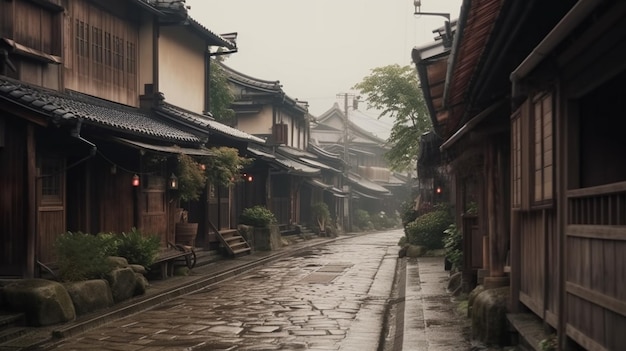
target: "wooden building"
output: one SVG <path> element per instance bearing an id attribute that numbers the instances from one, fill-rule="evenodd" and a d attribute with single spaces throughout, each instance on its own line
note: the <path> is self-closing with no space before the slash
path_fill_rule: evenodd
<path id="1" fill-rule="evenodd" d="M 436 132 L 444 139 L 441 149 L 451 158 L 457 184 L 464 186 L 462 170 L 471 169 L 479 175 L 472 186 L 478 199 L 478 219 L 476 228 L 485 239 L 484 287 L 510 285 L 511 321 L 520 313 L 531 315 L 558 335 L 559 350 L 621 350 L 626 340 L 626 296 L 622 288 L 626 282 L 624 203 L 626 173 L 619 160 L 626 147 L 620 132 L 625 124 L 620 116 L 626 111 L 619 86 L 626 73 L 626 7 L 623 2 L 582 0 L 560 2 L 464 1 L 452 47 L 429 56 L 425 48 L 414 48 L 413 55 Z M 459 221 L 464 210 L 461 187 L 456 200 Z"/>
<path id="2" fill-rule="evenodd" d="M 256 78 L 237 71 L 231 67 L 221 64 L 235 95 L 235 101 L 232 106 L 236 114 L 235 127 L 266 141 L 265 148 L 253 145 L 247 148 L 251 156 L 256 158 L 255 166 L 249 170 L 254 180 L 247 190 L 254 195 L 244 206 L 263 205 L 271 210 L 277 218 L 279 225 L 289 231 L 297 224 L 313 224 L 310 217 L 310 206 L 321 198 L 322 191 L 327 184 L 322 182 L 322 169 L 329 167 L 319 163 L 317 155 L 308 151 L 309 139 L 309 116 L 307 103 L 290 97 L 284 91 L 279 81 L 273 81 Z"/>
<path id="3" fill-rule="evenodd" d="M 0 2 L 0 116 L 0 178 L 4 185 L 0 197 L 0 238 L 1 242 L 0 276 L 31 277 L 37 274 L 37 262 L 49 263 L 54 260 L 53 244 L 57 236 L 66 231 L 101 232 L 123 232 L 137 226 L 143 233 L 159 235 L 163 244 L 173 239 L 173 223 L 177 220 L 168 205 L 175 195 L 167 186 L 176 155 L 182 153 L 198 156 L 211 156 L 207 146 L 226 145 L 246 149 L 248 142 L 260 141 L 247 134 L 219 124 L 206 115 L 207 74 L 203 74 L 191 91 L 195 94 L 184 101 L 177 94 L 181 81 L 174 80 L 182 62 L 203 69 L 207 65 L 209 45 L 236 51 L 235 43 L 216 35 L 189 18 L 183 1 L 146 2 L 142 0 L 120 1 L 56 0 L 44 1 L 9 0 Z M 210 217 L 209 213 L 220 213 L 209 206 L 199 215 L 203 218 Z M 235 225 L 228 219 L 218 219 L 224 226 Z M 184 35 L 190 42 L 179 41 L 175 35 Z M 163 91 L 169 92 L 168 103 L 163 102 Z M 180 62 L 169 56 L 179 53 Z M 177 40 L 180 48 L 171 48 Z"/>

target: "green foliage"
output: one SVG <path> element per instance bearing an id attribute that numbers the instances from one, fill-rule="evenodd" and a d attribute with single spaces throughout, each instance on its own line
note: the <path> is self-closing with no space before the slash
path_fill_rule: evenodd
<path id="1" fill-rule="evenodd" d="M 542 351 L 553 351 L 557 350 L 558 342 L 557 343 L 557 338 L 555 334 L 551 334 L 548 338 L 544 339 L 539 342 L 539 346 Z"/>
<path id="2" fill-rule="evenodd" d="M 60 235 L 56 240 L 54 245 L 56 252 L 60 279 L 64 281 L 78 281 L 101 278 L 110 268 L 107 258 L 108 254 L 107 249 L 115 246 L 113 237 L 109 236 L 98 236 L 80 232 L 69 232 L 69 231 Z"/>
<path id="3" fill-rule="evenodd" d="M 357 227 L 362 230 L 368 230 L 373 228 L 373 225 L 369 214 L 366 210 L 358 209 L 355 212 L 354 220 L 353 224 Z"/>
<path id="4" fill-rule="evenodd" d="M 177 157 L 177 171 L 176 171 L 178 179 L 178 195 L 181 200 L 188 201 L 197 200 L 202 192 L 205 186 L 207 178 L 204 172 L 201 168 L 201 165 L 190 156 L 185 154 L 179 154 Z"/>
<path id="5" fill-rule="evenodd" d="M 330 212 L 326 203 L 322 202 L 318 202 L 313 204 L 311 208 L 311 213 L 313 217 L 317 221 L 320 231 L 325 231 L 326 223 L 330 221 L 331 217 Z"/>
<path id="6" fill-rule="evenodd" d="M 415 203 L 412 201 L 404 201 L 401 205 L 401 212 L 400 216 L 401 216 L 402 225 L 405 226 L 409 223 L 414 221 L 418 216 L 418 212 L 415 209 Z"/>
<path id="7" fill-rule="evenodd" d="M 210 59 L 210 76 L 209 83 L 210 87 L 209 91 L 210 95 L 210 112 L 217 121 L 229 125 L 233 125 L 235 114 L 234 110 L 230 108 L 235 99 L 233 94 L 230 88 L 226 74 L 215 58 Z"/>
<path id="8" fill-rule="evenodd" d="M 130 264 L 138 264 L 148 267 L 152 264 L 160 246 L 160 239 L 156 236 L 144 236 L 137 229 L 132 228 L 131 232 L 118 234 L 112 233 L 102 233 L 95 235 L 79 232 L 67 232 L 60 235 L 56 240 L 54 245 L 57 255 L 60 279 L 64 281 L 78 281 L 102 278 L 111 268 L 107 256 L 118 256 L 126 258 Z"/>
<path id="9" fill-rule="evenodd" d="M 396 64 L 371 69 L 371 74 L 353 87 L 367 96 L 368 106 L 382 111 L 381 116 L 388 116 L 394 119 L 394 124 L 389 138 L 387 142 L 391 147 L 386 156 L 392 169 L 400 171 L 411 169 L 418 154 L 419 148 L 419 136 L 430 129 L 431 124 L 426 104 L 418 84 L 417 75 L 411 66 L 401 66 Z"/>
<path id="10" fill-rule="evenodd" d="M 370 220 L 373 226 L 376 230 L 380 230 L 394 228 L 398 223 L 398 219 L 393 215 L 388 215 L 383 211 L 375 214 L 370 214 Z"/>
<path id="11" fill-rule="evenodd" d="M 150 235 L 143 235 L 140 231 L 133 227 L 129 233 L 123 233 L 116 237 L 117 245 L 117 256 L 124 257 L 131 264 L 138 264 L 147 267 L 151 266 L 160 248 L 160 239 L 158 236 Z"/>
<path id="12" fill-rule="evenodd" d="M 244 209 L 240 217 L 240 223 L 256 227 L 267 227 L 271 224 L 275 224 L 277 221 L 273 213 L 268 209 L 262 206 L 258 205 L 253 207 Z"/>
<path id="13" fill-rule="evenodd" d="M 445 255 L 448 260 L 452 263 L 452 268 L 460 269 L 462 266 L 463 257 L 462 244 L 462 233 L 455 224 L 451 224 L 444 232 L 444 243 Z"/>
<path id="14" fill-rule="evenodd" d="M 244 157 L 239 156 L 238 150 L 236 148 L 224 147 L 215 147 L 210 149 L 212 154 L 210 157 L 206 157 L 202 161 L 206 166 L 205 174 L 208 180 L 217 185 L 227 186 L 235 181 L 240 179 L 240 170 L 244 167 L 250 164 L 252 160 Z"/>
<path id="15" fill-rule="evenodd" d="M 452 217 L 449 212 L 449 210 L 443 209 L 436 209 L 436 210 L 419 216 L 415 221 L 408 223 L 404 230 L 410 244 L 424 246 L 427 250 L 440 249 L 443 247 L 443 238 L 444 232 L 453 221 Z"/>
<path id="16" fill-rule="evenodd" d="M 397 245 L 401 247 L 403 247 L 408 243 L 407 238 L 406 236 L 402 236 L 399 240 Z"/>

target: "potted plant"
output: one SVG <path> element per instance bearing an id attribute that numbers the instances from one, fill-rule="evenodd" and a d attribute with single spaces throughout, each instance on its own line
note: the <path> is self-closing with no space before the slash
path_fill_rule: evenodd
<path id="1" fill-rule="evenodd" d="M 211 149 L 211 156 L 202 157 L 197 160 L 188 155 L 180 154 L 177 158 L 177 163 L 176 172 L 178 184 L 178 200 L 183 203 L 188 203 L 199 199 L 203 191 L 206 187 L 208 181 L 215 185 L 227 186 L 240 179 L 239 174 L 242 168 L 249 164 L 252 160 L 239 156 L 238 149 L 226 147 L 215 147 Z M 195 236 L 197 233 L 198 223 L 188 223 L 188 210 L 181 209 L 180 214 L 177 218 L 176 228 L 175 230 L 177 243 L 187 243 L 192 246 L 195 241 Z"/>
<path id="2" fill-rule="evenodd" d="M 198 200 L 206 184 L 207 178 L 200 164 L 189 155 L 179 154 L 177 157 L 177 165 L 176 169 L 178 185 L 178 190 L 177 197 L 179 202 L 186 203 L 193 201 Z M 198 230 L 198 223 L 188 223 L 188 211 L 184 209 L 180 209 L 177 213 L 177 221 L 175 225 L 175 242 L 186 245 L 195 246 L 195 241 Z"/>

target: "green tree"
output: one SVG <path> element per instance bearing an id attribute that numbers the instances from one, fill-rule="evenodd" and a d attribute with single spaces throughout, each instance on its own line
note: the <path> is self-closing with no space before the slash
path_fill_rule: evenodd
<path id="1" fill-rule="evenodd" d="M 234 100 L 234 96 L 229 87 L 227 76 L 223 69 L 218 62 L 219 57 L 210 59 L 210 111 L 215 119 L 219 122 L 229 125 L 234 121 L 235 113 L 230 107 Z"/>
<path id="2" fill-rule="evenodd" d="M 415 162 L 419 149 L 420 136 L 430 129 L 430 121 L 427 108 L 420 88 L 415 70 L 410 66 L 401 66 L 396 64 L 371 69 L 371 74 L 353 87 L 366 97 L 368 108 L 373 108 L 382 111 L 380 117 L 387 116 L 395 120 L 387 143 L 391 149 L 385 154 L 391 169 L 398 171 L 410 170 Z"/>

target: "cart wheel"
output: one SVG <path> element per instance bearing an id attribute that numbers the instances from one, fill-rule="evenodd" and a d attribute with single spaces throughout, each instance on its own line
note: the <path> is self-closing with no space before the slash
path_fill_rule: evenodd
<path id="1" fill-rule="evenodd" d="M 190 255 L 186 255 L 185 258 L 187 266 L 190 269 L 194 268 L 197 262 L 197 258 L 196 255 L 195 250 L 191 249 L 190 251 Z"/>

